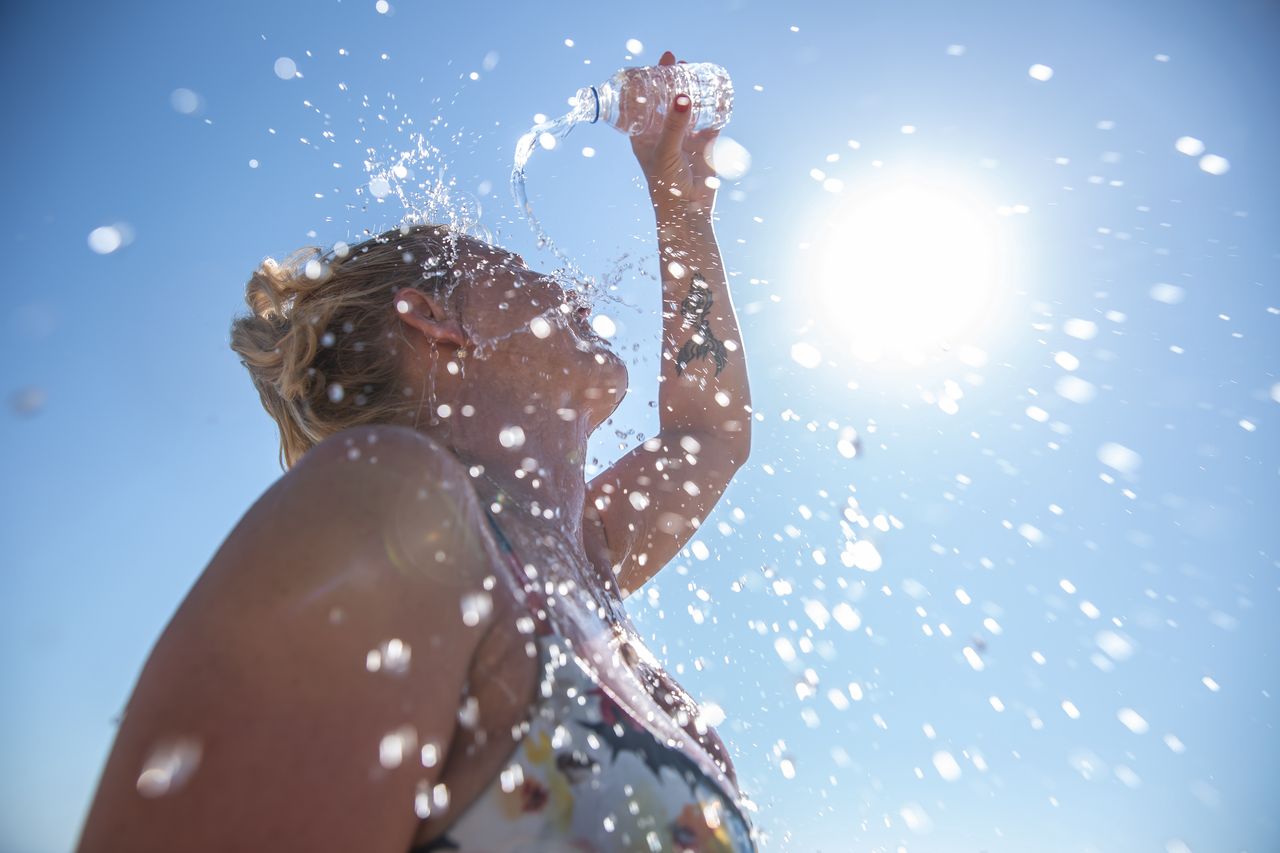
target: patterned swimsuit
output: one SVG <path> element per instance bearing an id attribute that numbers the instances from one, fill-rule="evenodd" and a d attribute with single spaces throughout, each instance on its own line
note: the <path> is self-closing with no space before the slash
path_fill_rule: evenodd
<path id="1" fill-rule="evenodd" d="M 410 852 L 459 851 L 463 853 L 637 851 L 684 853 L 755 851 L 754 834 L 728 779 L 654 701 L 647 727 L 590 674 L 590 670 L 562 634 L 549 630 L 535 636 L 542 675 L 539 694 L 531 713 L 527 733 L 516 743 L 500 775 L 437 837 Z M 519 572 L 520 562 L 490 515 L 494 535 L 511 565 Z"/>

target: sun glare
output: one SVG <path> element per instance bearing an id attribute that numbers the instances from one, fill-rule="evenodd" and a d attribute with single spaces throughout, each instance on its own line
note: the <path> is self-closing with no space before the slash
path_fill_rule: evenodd
<path id="1" fill-rule="evenodd" d="M 983 345 L 1004 288 L 1001 282 L 1002 260 L 996 209 L 966 190 L 921 181 L 903 180 L 856 194 L 856 200 L 833 217 L 816 247 L 816 281 L 822 313 L 855 357 L 867 362 L 921 364 L 958 345 Z"/>

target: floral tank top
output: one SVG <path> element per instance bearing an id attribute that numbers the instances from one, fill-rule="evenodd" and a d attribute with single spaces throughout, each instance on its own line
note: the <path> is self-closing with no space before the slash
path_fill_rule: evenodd
<path id="1" fill-rule="evenodd" d="M 755 833 L 741 807 L 750 803 L 732 790 L 725 775 L 709 772 L 715 765 L 689 738 L 665 738 L 641 722 L 596 681 L 562 634 L 552 631 L 535 636 L 542 680 L 526 733 L 515 746 L 499 776 L 437 837 L 409 852 L 458 851 L 462 853 L 591 853 L 598 851 L 649 851 L 656 853 L 755 853 Z M 495 537 L 511 563 L 520 567 L 509 544 L 490 516 Z"/>

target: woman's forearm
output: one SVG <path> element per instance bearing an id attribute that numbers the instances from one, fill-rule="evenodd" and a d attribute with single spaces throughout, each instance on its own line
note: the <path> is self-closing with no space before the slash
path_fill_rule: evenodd
<path id="1" fill-rule="evenodd" d="M 745 459 L 750 447 L 751 403 L 745 354 L 709 209 L 694 213 L 688 208 L 656 201 L 655 205 L 663 295 L 663 327 L 659 397 L 661 431 L 706 436 L 722 449 L 731 450 L 739 463 Z"/>

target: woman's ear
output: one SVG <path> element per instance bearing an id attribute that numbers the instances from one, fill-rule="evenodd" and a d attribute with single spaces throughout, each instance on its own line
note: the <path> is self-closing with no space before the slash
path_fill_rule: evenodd
<path id="1" fill-rule="evenodd" d="M 412 287 L 403 287 L 394 294 L 394 303 L 396 314 L 399 320 L 428 338 L 439 343 L 447 343 L 457 347 L 464 347 L 468 342 L 466 334 L 457 319 L 450 315 L 441 302 L 429 294 Z"/>

